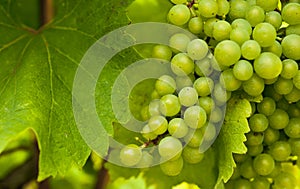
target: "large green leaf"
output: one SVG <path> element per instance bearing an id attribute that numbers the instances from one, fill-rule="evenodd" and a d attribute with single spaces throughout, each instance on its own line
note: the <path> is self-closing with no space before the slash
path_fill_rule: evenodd
<path id="1" fill-rule="evenodd" d="M 54 0 L 55 10 L 55 16 L 51 23 L 37 30 L 30 28 L 37 26 L 35 15 L 39 15 L 39 10 L 32 7 L 39 7 L 38 1 L 31 0 L 30 2 L 21 1 L 22 12 L 17 1 L 1 1 L 0 8 L 0 120 L 0 153 L 7 144 L 19 133 L 29 128 L 36 133 L 40 150 L 39 169 L 39 181 L 49 176 L 54 176 L 59 173 L 64 174 L 73 166 L 82 167 L 90 153 L 90 150 L 81 137 L 76 127 L 72 110 L 72 83 L 78 64 L 89 47 L 100 37 L 116 28 L 128 24 L 128 20 L 125 15 L 125 8 L 129 5 L 130 0 L 103 1 L 99 0 L 88 1 L 78 0 Z M 122 65 L 121 58 L 114 59 Z M 108 148 L 105 142 L 102 147 Z M 112 126 L 106 125 L 107 129 Z"/>

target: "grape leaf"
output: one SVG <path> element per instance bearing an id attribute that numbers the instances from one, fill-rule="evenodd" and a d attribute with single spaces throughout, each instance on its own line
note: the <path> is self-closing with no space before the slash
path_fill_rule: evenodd
<path id="1" fill-rule="evenodd" d="M 247 99 L 242 99 L 239 95 L 235 95 L 227 102 L 227 109 L 224 122 L 221 129 L 219 136 L 214 145 L 217 148 L 218 158 L 219 175 L 218 177 L 217 186 L 223 183 L 221 182 L 223 181 L 227 182 L 233 173 L 233 169 L 236 165 L 233 158 L 233 153 L 243 154 L 246 153 L 247 149 L 243 142 L 247 140 L 244 134 L 250 131 L 248 124 L 247 119 L 251 114 L 251 105 Z"/>
<path id="2" fill-rule="evenodd" d="M 128 20 L 125 15 L 125 9 L 129 4 L 131 0 L 117 0 L 113 2 L 98 0 L 89 1 L 77 0 L 54 0 L 55 12 L 55 17 L 50 23 L 37 30 L 30 27 L 36 27 L 36 19 L 32 19 L 33 14 L 28 14 L 33 6 L 29 3 L 21 8 L 29 11 L 20 12 L 16 1 L 1 1 L 0 8 L 0 57 L 1 61 L 0 68 L 0 151 L 19 133 L 29 128 L 33 130 L 36 134 L 40 150 L 39 169 L 39 181 L 58 174 L 65 174 L 72 166 L 82 167 L 90 154 L 90 150 L 79 134 L 73 117 L 72 106 L 72 83 L 78 64 L 86 51 L 98 38 L 118 27 L 128 24 Z M 123 64 L 124 60 L 120 58 L 114 60 L 119 64 Z M 106 125 L 108 130 L 112 133 L 111 125 Z M 102 148 L 106 149 L 108 144 L 104 142 Z M 32 0 L 30 2 L 39 2 Z"/>

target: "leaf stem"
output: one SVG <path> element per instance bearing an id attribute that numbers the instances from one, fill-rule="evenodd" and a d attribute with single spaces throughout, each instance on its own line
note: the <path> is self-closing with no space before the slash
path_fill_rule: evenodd
<path id="1" fill-rule="evenodd" d="M 42 8 L 41 18 L 42 26 L 47 24 L 48 23 L 53 19 L 54 15 L 54 11 L 53 0 L 41 0 L 41 4 Z"/>

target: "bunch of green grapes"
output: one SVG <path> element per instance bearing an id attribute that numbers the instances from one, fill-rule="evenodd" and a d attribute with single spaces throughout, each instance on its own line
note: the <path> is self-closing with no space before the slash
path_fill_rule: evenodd
<path id="1" fill-rule="evenodd" d="M 263 96 L 261 102 L 252 103 L 252 116 L 247 120 L 251 131 L 246 134 L 247 140 L 245 144 L 248 149 L 247 154 L 234 154 L 237 166 L 231 179 L 225 186 L 229 189 L 247 189 L 253 188 L 266 189 L 270 188 L 277 189 L 282 188 L 291 189 L 295 187 L 295 177 L 281 168 L 282 163 L 296 164 L 300 154 L 300 72 L 299 68 L 300 54 L 300 1 L 294 0 L 281 2 L 277 0 L 230 0 L 170 0 L 174 5 L 169 11 L 167 17 L 169 23 L 179 26 L 198 36 L 198 39 L 191 39 L 183 33 L 175 33 L 169 40 L 169 46 L 157 45 L 153 48 L 152 57 L 169 61 L 172 74 L 164 75 L 157 79 L 150 103 L 141 110 L 141 115 L 147 124 L 140 130 L 146 141 L 141 147 L 130 145 L 121 150 L 120 158 L 123 164 L 130 166 L 145 165 L 144 161 L 153 162 L 153 157 L 159 157 L 161 161 L 160 167 L 166 175 L 174 176 L 179 174 L 183 168 L 185 163 L 200 163 L 204 156 L 199 150 L 202 144 L 206 141 L 214 140 L 218 133 L 218 124 L 222 122 L 224 116 L 221 110 L 233 93 L 243 93 L 253 97 Z M 157 150 L 148 151 L 145 147 L 150 144 L 158 146 Z"/>

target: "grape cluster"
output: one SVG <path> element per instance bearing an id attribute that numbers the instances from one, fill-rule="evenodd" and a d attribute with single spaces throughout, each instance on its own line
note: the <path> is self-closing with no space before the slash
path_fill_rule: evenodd
<path id="1" fill-rule="evenodd" d="M 285 1 L 271 0 L 198 0 L 170 0 L 174 4 L 168 13 L 167 18 L 170 23 L 186 29 L 199 37 L 195 40 L 182 33 L 176 33 L 169 38 L 169 46 L 157 45 L 153 48 L 152 57 L 165 60 L 171 62 L 172 75 L 163 75 L 156 80 L 151 102 L 141 110 L 141 116 L 147 124 L 140 130 L 146 141 L 141 147 L 132 144 L 124 147 L 120 153 L 121 162 L 128 166 L 149 165 L 157 155 L 160 159 L 160 166 L 165 175 L 174 176 L 180 173 L 185 163 L 200 163 L 205 155 L 198 150 L 204 142 L 214 140 L 224 117 L 223 111 L 226 103 L 233 93 L 244 93 L 252 97 L 262 96 L 262 100 L 258 102 L 252 102 L 252 114 L 248 121 L 251 132 L 246 134 L 247 140 L 245 144 L 248 150 L 246 154 L 233 154 L 237 166 L 231 180 L 226 184 L 226 188 L 241 189 L 255 188 L 264 189 L 270 188 L 277 189 L 282 188 L 291 189 L 295 187 L 295 177 L 282 169 L 282 163 L 296 163 L 300 153 L 300 72 L 299 68 L 300 52 L 300 2 L 296 0 Z M 150 145 L 158 146 L 157 150 L 148 151 L 144 148 Z"/>

